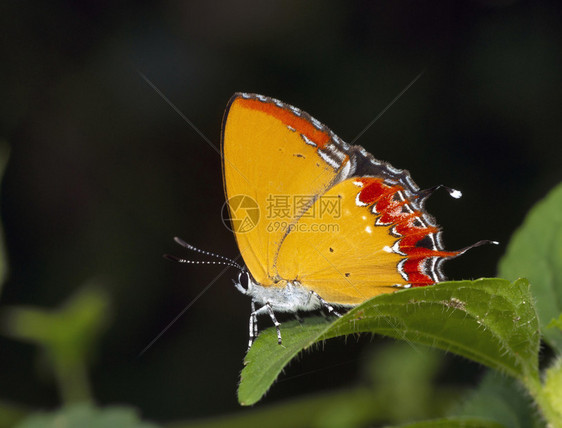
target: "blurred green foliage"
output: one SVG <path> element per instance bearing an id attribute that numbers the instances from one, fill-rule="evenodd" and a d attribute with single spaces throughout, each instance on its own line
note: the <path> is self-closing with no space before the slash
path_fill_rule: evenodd
<path id="1" fill-rule="evenodd" d="M 158 425 L 147 422 L 141 420 L 137 413 L 132 408 L 114 406 L 107 408 L 99 409 L 87 404 L 74 404 L 65 407 L 59 411 L 53 413 L 43 414 L 39 413 L 29 417 L 17 425 L 17 428 L 53 428 L 70 427 L 105 428 L 156 428 Z"/>
<path id="2" fill-rule="evenodd" d="M 476 389 L 468 394 L 464 399 L 459 401 L 454 408 L 449 412 L 452 417 L 477 417 L 484 419 L 496 421 L 505 427 L 519 428 L 530 427 L 543 427 L 544 423 L 537 412 L 533 410 L 532 398 L 525 392 L 523 386 L 515 379 L 494 371 L 489 371 L 484 377 Z"/>
<path id="3" fill-rule="evenodd" d="M 108 296 L 102 292 L 99 286 L 89 285 L 81 289 L 59 309 L 55 311 L 47 311 L 35 308 L 4 308 L 2 323 L 4 333 L 18 340 L 33 342 L 40 347 L 54 371 L 60 388 L 63 401 L 68 404 L 78 401 L 91 401 L 91 396 L 87 379 L 87 364 L 94 354 L 98 339 L 110 322 L 110 317 Z"/>

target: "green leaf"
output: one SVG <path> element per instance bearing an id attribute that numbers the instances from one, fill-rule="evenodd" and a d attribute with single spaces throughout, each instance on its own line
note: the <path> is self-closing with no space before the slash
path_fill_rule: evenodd
<path id="1" fill-rule="evenodd" d="M 500 276 L 513 280 L 520 277 L 524 277 L 530 280 L 539 316 L 541 329 L 546 342 L 562 354 L 562 331 L 550 324 L 552 319 L 558 319 L 562 311 L 562 183 L 554 189 L 541 201 L 532 208 L 521 227 L 515 232 L 506 252 L 499 265 Z"/>
<path id="2" fill-rule="evenodd" d="M 376 333 L 415 343 L 438 347 L 473 360 L 521 379 L 529 378 L 538 379 L 538 352 L 540 339 L 536 315 L 527 280 L 519 280 L 512 284 L 503 279 L 483 279 L 479 280 L 442 283 L 436 286 L 416 288 L 378 296 L 353 309 L 331 324 L 318 318 L 312 318 L 302 325 L 295 321 L 282 325 L 283 345 L 279 346 L 276 342 L 275 328 L 267 329 L 260 335 L 246 356 L 238 392 L 239 402 L 243 405 L 251 405 L 261 399 L 287 363 L 301 351 L 322 340 L 362 332 Z"/>
<path id="3" fill-rule="evenodd" d="M 115 406 L 104 408 L 96 408 L 90 405 L 84 404 L 76 404 L 51 413 L 39 413 L 30 416 L 17 425 L 17 428 L 49 428 L 72 427 L 105 428 L 112 428 L 116 427 L 129 428 L 156 428 L 157 425 L 147 422 L 143 422 L 138 415 L 136 410 L 132 408 L 120 406 Z"/>
<path id="4" fill-rule="evenodd" d="M 289 322 L 282 325 L 283 343 L 280 347 L 276 342 L 275 330 L 271 327 L 261 333 L 244 359 L 245 366 L 241 374 L 241 379 L 238 391 L 238 398 L 241 405 L 251 405 L 258 401 L 277 377 L 284 366 L 299 352 L 316 342 L 329 327 L 329 323 L 322 318 L 311 318 L 301 325 L 297 321 Z"/>

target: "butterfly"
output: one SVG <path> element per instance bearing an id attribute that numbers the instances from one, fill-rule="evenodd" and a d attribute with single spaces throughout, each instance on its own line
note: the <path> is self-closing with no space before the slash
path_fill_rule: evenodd
<path id="1" fill-rule="evenodd" d="M 457 251 L 444 250 L 439 226 L 424 207 L 425 200 L 438 188 L 444 188 L 455 198 L 462 196 L 459 191 L 441 185 L 421 191 L 406 170 L 401 170 L 375 158 L 361 146 L 347 144 L 327 127 L 303 111 L 276 99 L 256 94 L 236 93 L 229 101 L 223 119 L 221 145 L 227 216 L 245 266 L 225 258 L 223 263 L 237 267 L 240 272 L 234 284 L 239 291 L 251 298 L 251 313 L 249 323 L 249 347 L 258 335 L 257 316 L 269 315 L 277 330 L 278 344 L 282 343 L 280 325 L 275 314 L 304 312 L 324 309 L 329 314 L 340 315 L 338 310 L 350 308 L 378 295 L 412 287 L 428 286 L 445 280 L 441 267 L 444 260 L 459 256 L 469 249 L 492 241 L 481 241 Z M 212 255 L 197 249 L 176 238 L 177 242 L 187 248 Z"/>

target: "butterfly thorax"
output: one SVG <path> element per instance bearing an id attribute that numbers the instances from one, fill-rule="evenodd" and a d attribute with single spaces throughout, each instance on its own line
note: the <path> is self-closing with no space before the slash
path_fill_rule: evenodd
<path id="1" fill-rule="evenodd" d="M 263 286 L 246 273 L 239 276 L 238 280 L 233 282 L 237 289 L 244 294 L 250 296 L 253 302 L 259 305 L 264 305 L 269 304 L 274 311 L 279 312 L 285 312 L 310 311 L 318 309 L 322 306 L 320 301 L 316 295 L 296 281 L 281 280 L 273 286 Z"/>

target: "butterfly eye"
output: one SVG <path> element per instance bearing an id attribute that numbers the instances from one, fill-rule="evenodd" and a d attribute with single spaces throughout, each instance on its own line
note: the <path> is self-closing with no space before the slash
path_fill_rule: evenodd
<path id="1" fill-rule="evenodd" d="M 241 287 L 246 290 L 248 290 L 249 286 L 249 274 L 246 272 L 240 272 L 239 276 L 238 277 L 238 282 Z"/>

